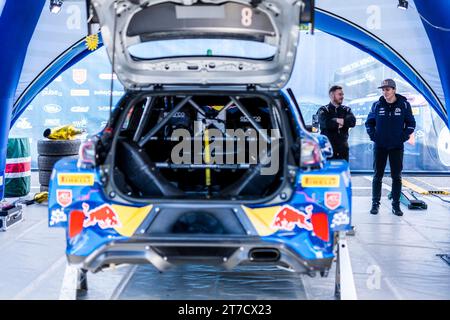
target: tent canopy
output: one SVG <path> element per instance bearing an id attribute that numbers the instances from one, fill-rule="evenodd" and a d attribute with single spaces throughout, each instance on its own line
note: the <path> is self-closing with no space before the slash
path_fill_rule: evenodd
<path id="1" fill-rule="evenodd" d="M 368 0 L 316 0 L 315 27 L 343 40 L 368 53 L 394 70 L 422 94 L 441 118 L 450 127 L 448 115 L 450 108 L 450 59 L 446 58 L 445 53 L 450 51 L 450 16 L 446 13 L 450 12 L 450 0 L 410 0 L 408 10 L 398 10 L 396 0 L 379 0 L 375 3 Z M 65 3 L 59 17 L 48 13 L 48 0 L 31 41 L 15 98 L 17 99 L 30 82 L 42 71 L 43 66 L 50 64 L 70 42 L 72 43 L 86 34 L 86 1 L 76 0 Z M 51 39 L 61 39 L 58 46 L 45 45 Z M 53 28 L 54 24 L 62 25 L 61 28 Z M 63 33 L 71 36 L 63 37 Z"/>

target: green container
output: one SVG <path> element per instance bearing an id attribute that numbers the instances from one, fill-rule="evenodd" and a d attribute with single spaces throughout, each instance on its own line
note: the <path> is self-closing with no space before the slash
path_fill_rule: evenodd
<path id="1" fill-rule="evenodd" d="M 30 192 L 31 176 L 31 161 L 30 142 L 29 138 L 9 138 L 8 141 L 5 174 L 5 197 L 21 197 L 26 195 Z"/>

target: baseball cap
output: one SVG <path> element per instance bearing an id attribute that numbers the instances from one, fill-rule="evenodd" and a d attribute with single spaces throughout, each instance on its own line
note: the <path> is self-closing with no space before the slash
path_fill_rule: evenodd
<path id="1" fill-rule="evenodd" d="M 385 87 L 393 87 L 391 88 L 396 89 L 396 84 L 394 80 L 392 79 L 386 79 L 381 82 L 381 86 L 377 88 L 380 89 L 381 89 Z"/>

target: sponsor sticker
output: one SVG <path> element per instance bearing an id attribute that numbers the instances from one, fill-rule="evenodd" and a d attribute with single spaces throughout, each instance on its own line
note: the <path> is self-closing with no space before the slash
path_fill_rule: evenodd
<path id="1" fill-rule="evenodd" d="M 91 210 L 89 210 L 89 205 L 85 203 L 82 204 L 84 214 L 85 214 L 86 218 L 83 223 L 83 227 L 89 227 L 97 225 L 101 228 L 104 229 L 119 227 L 122 227 L 117 214 L 110 205 L 106 204 L 102 205 Z"/>
<path id="2" fill-rule="evenodd" d="M 68 189 L 57 189 L 57 196 L 56 200 L 59 205 L 63 207 L 66 207 L 72 203 L 72 190 Z"/>
<path id="3" fill-rule="evenodd" d="M 288 205 L 284 205 L 280 210 L 275 216 L 271 227 L 282 230 L 292 231 L 296 226 L 302 229 L 305 229 L 311 231 L 313 230 L 313 226 L 310 220 L 312 215 L 313 206 L 311 205 L 305 207 L 305 212 L 296 209 Z"/>
<path id="4" fill-rule="evenodd" d="M 343 211 L 336 213 L 335 213 L 332 220 L 331 228 L 335 228 L 344 225 L 348 225 L 350 222 L 350 218 L 347 212 L 341 212 Z"/>
<path id="5" fill-rule="evenodd" d="M 67 222 L 67 216 L 64 212 L 64 211 L 60 209 L 56 209 L 51 211 L 51 215 L 49 225 L 52 226 L 59 223 L 63 222 Z"/>
<path id="6" fill-rule="evenodd" d="M 72 173 L 58 173 L 57 177 L 58 179 L 58 184 L 64 186 L 90 186 L 94 185 L 94 174 Z"/>
<path id="7" fill-rule="evenodd" d="M 303 187 L 339 187 L 340 183 L 340 176 L 338 175 L 303 175 L 302 178 L 301 183 Z"/>
<path id="8" fill-rule="evenodd" d="M 325 206 L 331 210 L 333 210 L 337 208 L 341 205 L 341 200 L 342 196 L 341 192 L 325 192 Z"/>

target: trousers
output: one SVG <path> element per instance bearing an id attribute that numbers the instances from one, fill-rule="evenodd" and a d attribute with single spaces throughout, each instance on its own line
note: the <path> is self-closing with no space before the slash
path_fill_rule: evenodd
<path id="1" fill-rule="evenodd" d="M 374 157 L 373 166 L 374 174 L 372 184 L 372 199 L 373 203 L 379 203 L 381 196 L 382 179 L 384 175 L 385 169 L 387 163 L 387 159 L 389 159 L 390 169 L 391 169 L 392 187 L 392 205 L 398 206 L 400 202 L 401 191 L 402 187 L 402 179 L 401 175 L 403 167 L 403 149 L 396 149 L 374 148 Z"/>

